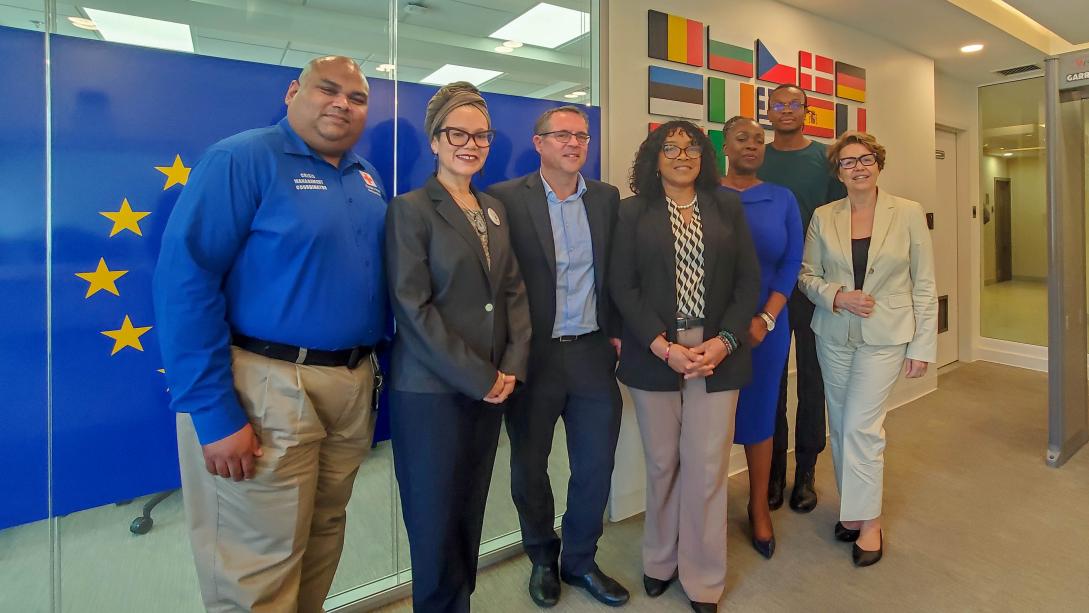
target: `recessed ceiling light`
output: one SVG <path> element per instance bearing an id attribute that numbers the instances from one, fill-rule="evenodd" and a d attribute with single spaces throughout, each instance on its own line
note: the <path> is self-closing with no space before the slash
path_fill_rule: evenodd
<path id="1" fill-rule="evenodd" d="M 69 16 L 67 19 L 72 25 L 78 28 L 93 31 L 98 30 L 98 26 L 90 19 Z"/>
<path id="2" fill-rule="evenodd" d="M 961 47 L 960 50 L 963 53 L 973 53 L 981 51 L 985 47 L 981 44 L 976 43 L 974 44 L 969 44 Z"/>
<path id="3" fill-rule="evenodd" d="M 503 74 L 501 71 L 497 71 L 450 64 L 446 64 L 429 75 L 421 79 L 421 83 L 441 85 L 457 81 L 467 81 L 478 87 L 482 84 Z"/>
<path id="4" fill-rule="evenodd" d="M 503 41 L 503 46 L 510 47 L 508 48 L 514 49 L 522 47 L 523 43 L 519 41 L 509 40 L 504 42 Z"/>
<path id="5" fill-rule="evenodd" d="M 377 72 L 391 72 L 397 67 L 393 64 L 385 63 L 376 67 Z"/>
<path id="6" fill-rule="evenodd" d="M 85 8 L 87 15 L 98 26 L 98 30 L 105 41 L 194 53 L 191 31 L 189 25 L 93 9 Z"/>
<path id="7" fill-rule="evenodd" d="M 513 48 L 501 45 L 496 47 L 495 46 L 495 51 L 499 53 L 511 53 L 513 52 Z"/>
<path id="8" fill-rule="evenodd" d="M 554 48 L 589 32 L 590 17 L 589 13 L 545 3 L 540 3 L 491 34 L 492 38 L 517 41 L 532 45 L 549 48 Z M 547 28 L 541 25 L 547 23 Z"/>
<path id="9" fill-rule="evenodd" d="M 581 91 L 574 91 L 569 93 L 565 95 L 565 98 L 576 98 L 584 96 L 588 93 L 580 90 Z"/>
<path id="10" fill-rule="evenodd" d="M 1011 152 L 1007 152 L 1003 154 L 1003 157 L 1012 157 L 1014 154 Z"/>

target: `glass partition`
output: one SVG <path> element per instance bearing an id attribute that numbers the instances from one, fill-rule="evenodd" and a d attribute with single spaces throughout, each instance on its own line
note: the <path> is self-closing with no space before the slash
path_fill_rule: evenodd
<path id="1" fill-rule="evenodd" d="M 1046 179 L 1046 158 L 1044 150 L 1044 81 L 1042 77 L 982 87 L 979 91 L 979 101 L 981 145 L 981 193 L 983 197 L 983 286 L 981 290 L 981 336 L 1042 346 L 1047 346 L 1047 277 L 1048 273 Z"/>
<path id="2" fill-rule="evenodd" d="M 418 187 L 434 167 L 421 128 L 424 105 L 439 83 L 465 78 L 485 91 L 499 135 L 478 186 L 530 172 L 538 166 L 531 140 L 533 118 L 560 103 L 586 104 L 595 132 L 600 126 L 596 108 L 597 0 L 502 0 L 490 3 L 424 3 L 401 0 L 246 0 L 90 0 L 76 5 L 43 0 L 9 0 L 0 7 L 0 76 L 20 90 L 0 103 L 0 128 L 13 152 L 0 167 L 6 216 L 1 308 L 12 320 L 2 335 L 7 352 L 1 382 L 8 396 L 0 456 L 12 468 L 4 490 L 14 493 L 0 511 L 0 611 L 195 611 L 201 607 L 179 482 L 175 431 L 151 303 L 151 279 L 165 222 L 191 171 L 210 144 L 244 130 L 270 125 L 284 116 L 284 91 L 308 60 L 331 53 L 357 60 L 372 85 L 368 125 L 356 150 L 376 165 L 390 197 Z M 410 580 L 408 550 L 398 501 L 386 412 L 382 411 L 373 448 L 359 471 L 348 511 L 346 543 L 327 609 L 360 600 Z M 509 446 L 503 434 L 492 480 L 481 549 L 486 552 L 519 542 L 518 521 L 509 492 Z M 564 510 L 568 473 L 563 428 L 558 427 L 550 466 L 558 513 Z M 599 139 L 595 139 L 584 174 L 600 177 Z"/>

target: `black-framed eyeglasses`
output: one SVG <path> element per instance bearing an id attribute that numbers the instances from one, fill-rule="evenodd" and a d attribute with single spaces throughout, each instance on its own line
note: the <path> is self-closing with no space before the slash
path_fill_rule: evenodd
<path id="1" fill-rule="evenodd" d="M 795 100 L 788 103 L 775 102 L 770 105 L 771 109 L 776 112 L 782 112 L 788 108 L 793 111 L 796 112 L 803 110 L 806 106 L 800 101 Z"/>
<path id="2" fill-rule="evenodd" d="M 572 132 L 565 130 L 556 130 L 558 131 L 553 131 L 538 133 L 537 136 L 545 137 L 550 136 L 560 143 L 565 144 L 569 143 L 573 136 L 579 144 L 582 145 L 588 144 L 591 139 L 591 135 L 584 132 Z"/>
<path id="3" fill-rule="evenodd" d="M 495 137 L 495 130 L 487 130 L 471 134 L 458 128 L 448 127 L 436 131 L 436 134 L 444 133 L 449 144 L 453 146 L 460 147 L 467 144 L 471 138 L 478 147 L 483 148 L 489 147 Z"/>
<path id="4" fill-rule="evenodd" d="M 679 157 L 681 150 L 685 152 L 687 158 L 693 159 L 702 157 L 703 148 L 701 145 L 693 144 L 683 148 L 672 144 L 665 144 L 662 148 L 663 155 L 668 159 L 675 159 Z"/>
<path id="5" fill-rule="evenodd" d="M 877 163 L 877 156 L 872 153 L 860 156 L 840 158 L 838 161 L 840 168 L 849 170 L 855 168 L 858 163 L 862 164 L 864 166 L 872 166 Z"/>

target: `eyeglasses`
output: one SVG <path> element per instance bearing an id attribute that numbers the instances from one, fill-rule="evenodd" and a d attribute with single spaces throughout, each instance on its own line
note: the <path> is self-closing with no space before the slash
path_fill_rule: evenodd
<path id="1" fill-rule="evenodd" d="M 840 158 L 838 161 L 840 168 L 849 170 L 855 168 L 858 163 L 862 164 L 864 166 L 872 166 L 877 163 L 877 156 L 872 153 L 860 156 Z"/>
<path id="2" fill-rule="evenodd" d="M 436 134 L 445 133 L 448 143 L 453 146 L 458 147 L 466 145 L 471 138 L 478 147 L 483 148 L 489 147 L 495 137 L 495 130 L 487 130 L 471 134 L 463 130 L 456 128 L 448 127 L 436 131 Z"/>
<path id="3" fill-rule="evenodd" d="M 552 136 L 558 143 L 566 144 L 570 142 L 572 137 L 574 137 L 580 145 L 586 145 L 591 139 L 591 135 L 584 132 L 572 132 L 564 130 L 560 130 L 556 131 L 552 131 L 536 134 L 541 137 Z"/>
<path id="4" fill-rule="evenodd" d="M 805 105 L 800 101 L 794 100 L 787 104 L 780 102 L 775 102 L 770 105 L 771 110 L 777 112 L 781 112 L 788 108 L 793 111 L 797 112 L 805 108 Z"/>
<path id="5" fill-rule="evenodd" d="M 685 152 L 687 158 L 692 159 L 701 157 L 703 149 L 701 145 L 695 144 L 683 148 L 672 144 L 667 144 L 662 146 L 662 152 L 667 159 L 675 159 L 679 157 L 681 150 Z"/>

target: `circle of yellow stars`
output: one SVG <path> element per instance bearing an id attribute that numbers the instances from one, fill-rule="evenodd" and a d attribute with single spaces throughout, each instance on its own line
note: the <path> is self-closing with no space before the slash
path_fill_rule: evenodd
<path id="1" fill-rule="evenodd" d="M 75 273 L 75 276 L 89 283 L 84 298 L 90 298 L 101 291 L 120 297 L 117 281 L 127 274 L 129 270 L 110 269 L 104 258 L 100 257 L 96 269 L 92 271 Z M 152 214 L 150 211 L 134 211 L 127 198 L 123 199 L 118 211 L 100 211 L 99 214 L 113 222 L 109 234 L 110 238 L 126 231 L 142 237 L 140 221 Z M 129 315 L 125 314 L 119 329 L 101 331 L 100 334 L 113 340 L 111 357 L 127 347 L 143 352 L 140 337 L 152 329 L 152 326 L 134 326 Z M 185 165 L 177 153 L 171 166 L 156 166 L 155 169 L 166 176 L 163 191 L 177 185 L 183 186 L 187 183 L 191 169 Z"/>

